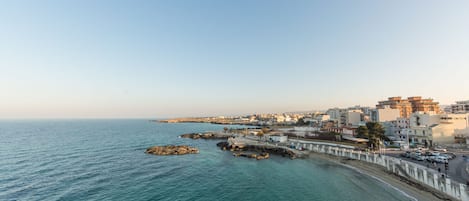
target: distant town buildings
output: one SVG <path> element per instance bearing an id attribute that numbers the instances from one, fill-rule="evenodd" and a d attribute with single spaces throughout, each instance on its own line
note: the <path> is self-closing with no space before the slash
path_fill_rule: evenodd
<path id="1" fill-rule="evenodd" d="M 264 126 L 293 126 L 293 129 L 287 127 L 285 132 L 300 136 L 314 135 L 322 132 L 331 133 L 339 133 L 341 137 L 347 137 L 355 140 L 360 126 L 365 126 L 367 122 L 378 122 L 385 128 L 385 133 L 389 139 L 400 145 L 407 145 L 407 141 L 411 145 L 416 145 L 431 146 L 464 142 L 469 143 L 469 101 L 459 101 L 445 108 L 445 112 L 441 111 L 439 103 L 430 98 L 423 99 L 419 96 L 413 96 L 406 99 L 399 97 L 389 97 L 387 100 L 379 101 L 375 108 L 365 107 L 359 105 L 346 108 L 332 108 L 323 113 L 323 111 L 304 113 L 257 114 L 244 116 L 228 117 L 219 116 L 217 121 L 226 122 L 239 122 L 251 125 Z M 281 142 L 285 140 L 284 137 L 274 135 L 270 140 L 274 142 Z"/>
<path id="2" fill-rule="evenodd" d="M 457 101 L 456 104 L 452 104 L 450 107 L 450 109 L 451 113 L 458 114 L 460 114 L 469 113 L 469 100 L 465 100 L 467 101 Z"/>
<path id="3" fill-rule="evenodd" d="M 336 122 L 339 127 L 348 126 L 355 126 L 364 125 L 367 121 L 371 120 L 372 108 L 368 107 L 356 106 L 352 106 L 354 107 L 344 108 L 332 108 L 326 111 L 326 113 L 329 117 L 331 121 L 332 120 Z"/>

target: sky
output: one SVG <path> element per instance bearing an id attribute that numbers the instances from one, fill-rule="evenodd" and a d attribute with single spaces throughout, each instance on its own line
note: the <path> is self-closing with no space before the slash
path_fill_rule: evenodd
<path id="1" fill-rule="evenodd" d="M 373 106 L 390 96 L 420 96 L 433 98 L 442 104 L 450 104 L 460 100 L 469 100 L 469 1 L 400 0 L 396 1 L 317 1 L 247 0 L 229 1 L 183 0 L 169 1 L 130 0 L 30 1 L 0 1 L 0 118 L 155 118 L 224 115 L 319 110 L 357 105 Z"/>

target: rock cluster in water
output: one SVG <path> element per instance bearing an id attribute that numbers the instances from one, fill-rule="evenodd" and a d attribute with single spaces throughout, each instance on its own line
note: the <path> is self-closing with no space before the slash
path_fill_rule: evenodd
<path id="1" fill-rule="evenodd" d="M 231 136 L 229 135 L 218 134 L 212 133 L 190 133 L 188 134 L 184 134 L 179 136 L 183 138 L 200 139 L 226 139 Z"/>
<path id="2" fill-rule="evenodd" d="M 258 160 L 267 159 L 270 157 L 269 153 L 265 152 L 259 153 L 261 154 L 249 153 L 240 152 L 238 153 L 233 153 L 233 156 L 238 157 L 242 157 L 253 158 Z"/>
<path id="3" fill-rule="evenodd" d="M 265 159 L 269 158 L 269 156 L 264 154 L 267 153 L 290 157 L 292 159 L 299 157 L 294 153 L 294 152 L 283 147 L 274 147 L 259 145 L 231 145 L 227 142 L 220 142 L 216 144 L 219 147 L 223 150 L 228 150 L 232 152 L 242 152 L 240 153 L 234 153 L 234 156 L 242 156 L 250 158 L 256 158 L 256 160 L 258 156 L 262 156 L 258 159 Z M 243 152 L 262 152 L 259 154 L 250 154 L 242 153 Z"/>
<path id="4" fill-rule="evenodd" d="M 196 148 L 184 145 L 178 145 L 180 146 L 172 145 L 168 145 L 164 146 L 155 146 L 148 148 L 145 152 L 145 153 L 157 155 L 178 155 L 191 154 L 195 154 L 199 153 L 199 150 Z"/>

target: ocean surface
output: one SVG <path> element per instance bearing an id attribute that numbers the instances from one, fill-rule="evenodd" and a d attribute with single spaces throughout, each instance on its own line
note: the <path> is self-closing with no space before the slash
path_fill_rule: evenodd
<path id="1" fill-rule="evenodd" d="M 410 200 L 399 192 L 385 184 L 346 167 L 320 159 L 292 159 L 275 156 L 267 160 L 258 161 L 251 159 L 233 157 L 230 152 L 222 151 L 216 146 L 217 140 L 197 140 L 177 138 L 179 134 L 212 130 L 222 130 L 224 126 L 205 124 L 163 124 L 140 120 L 0 120 L 0 201 L 15 200 L 165 200 L 169 201 L 180 200 L 270 200 L 274 201 L 283 200 L 335 200 L 339 201 L 350 200 L 364 201 L 369 200 Z M 176 156 L 159 156 L 144 154 L 145 149 L 152 145 L 185 144 L 199 148 L 200 154 Z"/>

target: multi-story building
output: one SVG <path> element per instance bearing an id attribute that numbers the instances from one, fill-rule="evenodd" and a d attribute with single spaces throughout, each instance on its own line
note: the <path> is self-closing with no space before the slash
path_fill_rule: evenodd
<path id="1" fill-rule="evenodd" d="M 440 109 L 439 104 L 438 102 L 434 102 L 432 98 L 423 99 L 419 96 L 416 96 L 412 97 L 408 97 L 408 99 L 412 106 L 412 112 L 429 112 L 434 111 L 432 112 L 440 113 Z"/>
<path id="2" fill-rule="evenodd" d="M 383 101 L 379 101 L 377 106 L 376 104 L 376 108 L 379 109 L 383 109 L 387 107 L 389 107 L 393 109 L 398 109 L 400 112 L 400 117 L 408 118 L 412 112 L 412 105 L 407 99 L 403 99 L 400 97 L 389 97 L 388 100 Z"/>
<path id="3" fill-rule="evenodd" d="M 343 108 L 332 108 L 327 110 L 326 113 L 329 117 L 330 120 L 336 121 L 338 126 L 340 127 L 347 126 L 355 126 L 364 124 L 364 122 L 370 119 L 369 115 L 371 115 L 372 109 L 368 107 L 354 106 L 355 107 Z"/>
<path id="4" fill-rule="evenodd" d="M 343 109 L 337 108 L 331 108 L 326 111 L 326 114 L 330 116 L 330 119 L 337 120 L 341 119 L 340 118 L 341 113 L 347 110 Z"/>
<path id="5" fill-rule="evenodd" d="M 457 101 L 456 104 L 452 104 L 450 108 L 451 108 L 451 113 L 458 114 L 460 114 L 469 113 L 469 100 L 465 100 L 467 101 Z"/>
<path id="6" fill-rule="evenodd" d="M 418 112 L 411 115 L 410 120 L 410 130 L 409 136 L 414 143 L 418 143 L 423 144 L 427 146 L 431 146 L 439 144 L 450 144 L 455 143 L 455 137 L 459 135 L 459 131 L 467 129 L 468 125 L 468 114 L 437 114 L 434 112 Z"/>
<path id="7" fill-rule="evenodd" d="M 429 99 L 423 99 L 419 96 L 413 96 L 415 97 L 410 97 L 407 99 L 403 99 L 400 97 L 389 97 L 388 100 L 383 101 L 379 101 L 377 106 L 376 104 L 376 109 L 385 109 L 383 108 L 389 107 L 393 109 L 398 109 L 400 112 L 400 117 L 407 118 L 409 118 L 412 113 L 421 111 L 422 112 L 429 112 L 434 111 L 432 112 L 440 113 L 439 103 L 438 102 L 434 102 L 433 99 L 427 98 Z"/>
<path id="8" fill-rule="evenodd" d="M 395 139 L 401 141 L 407 141 L 411 130 L 410 129 L 410 122 L 409 118 L 398 118 L 395 120 L 387 122 L 387 124 L 384 124 L 386 131 L 386 135 L 390 136 L 394 136 Z"/>

